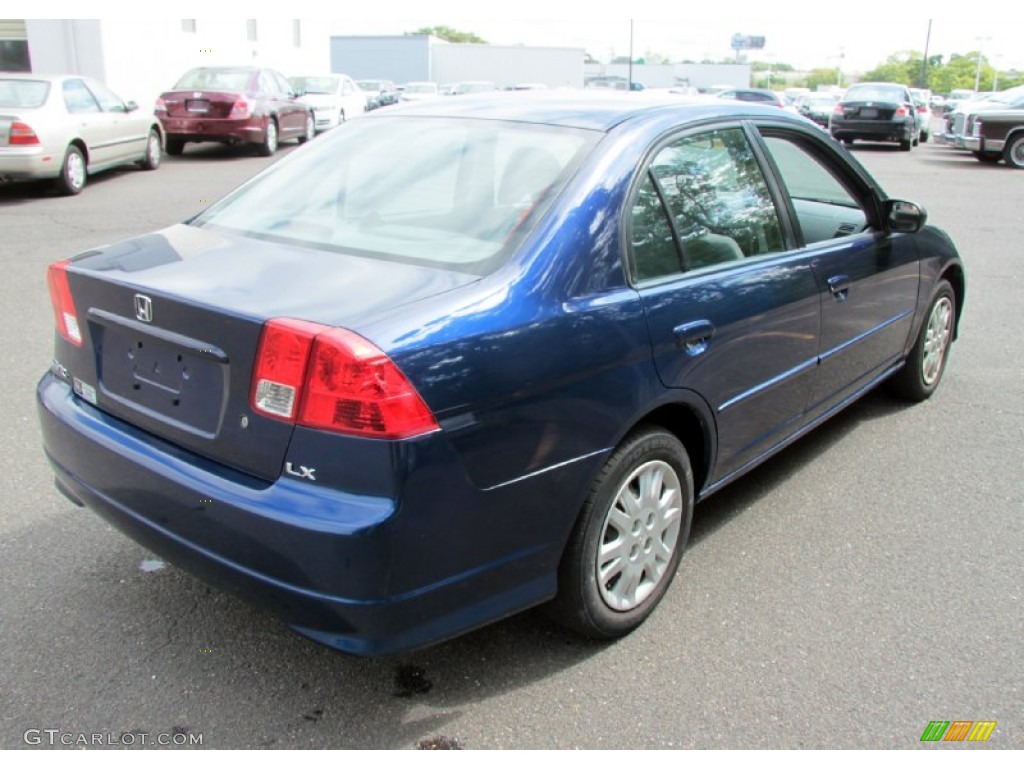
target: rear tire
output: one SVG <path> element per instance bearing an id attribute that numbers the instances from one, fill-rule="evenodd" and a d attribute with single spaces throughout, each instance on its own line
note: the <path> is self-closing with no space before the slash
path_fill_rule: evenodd
<path id="1" fill-rule="evenodd" d="M 595 480 L 578 519 L 559 569 L 559 592 L 546 609 L 555 620 L 579 634 L 598 639 L 612 639 L 628 634 L 647 619 L 665 594 L 675 574 L 689 534 L 694 494 L 692 470 L 685 448 L 675 436 L 661 429 L 648 428 L 631 435 L 614 451 Z"/>
<path id="2" fill-rule="evenodd" d="M 264 140 L 259 146 L 259 155 L 266 157 L 273 156 L 277 150 L 278 146 L 278 128 L 275 120 L 272 118 L 268 120 Z"/>
<path id="3" fill-rule="evenodd" d="M 899 148 L 901 151 L 910 152 L 913 144 L 912 139 L 901 139 L 899 144 Z"/>
<path id="4" fill-rule="evenodd" d="M 177 139 L 167 139 L 166 141 L 165 150 L 168 155 L 173 156 L 180 156 L 183 152 L 185 142 Z"/>

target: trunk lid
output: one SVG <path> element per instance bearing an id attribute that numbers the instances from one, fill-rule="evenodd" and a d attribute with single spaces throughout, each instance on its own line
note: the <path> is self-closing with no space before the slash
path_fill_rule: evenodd
<path id="1" fill-rule="evenodd" d="M 355 330 L 402 306 L 477 280 L 473 275 L 230 236 L 184 225 L 84 253 L 74 259 L 66 274 L 84 342 L 80 348 L 58 339 L 57 363 L 67 372 L 77 394 L 108 413 L 189 451 L 269 481 L 280 475 L 293 425 L 255 413 L 250 406 L 251 378 L 264 320 L 274 317 L 289 317 Z"/>
<path id="2" fill-rule="evenodd" d="M 237 92 L 198 89 L 165 92 L 161 96 L 169 117 L 186 118 L 204 117 L 209 118 L 227 118 L 231 113 L 233 107 L 241 99 L 245 98 L 245 94 Z"/>

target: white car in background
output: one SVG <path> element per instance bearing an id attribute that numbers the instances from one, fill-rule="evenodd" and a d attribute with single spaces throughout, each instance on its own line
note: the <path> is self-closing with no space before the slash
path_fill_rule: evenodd
<path id="1" fill-rule="evenodd" d="M 23 73 L 0 73 L 0 182 L 45 179 L 52 180 L 60 194 L 73 195 L 79 194 L 92 174 L 117 166 L 135 164 L 153 171 L 160 165 L 164 141 L 162 129 L 152 110 L 141 110 L 134 101 L 124 101 L 101 82 L 78 75 L 50 75 Z"/>
<path id="2" fill-rule="evenodd" d="M 422 81 L 407 83 L 401 93 L 400 100 L 404 102 L 413 101 L 419 101 L 437 98 L 441 95 L 437 83 Z"/>
<path id="3" fill-rule="evenodd" d="M 290 77 L 289 81 L 295 91 L 302 94 L 298 100 L 312 107 L 314 112 L 316 132 L 320 132 L 334 127 L 367 111 L 369 104 L 369 97 L 351 78 L 343 74 Z"/>

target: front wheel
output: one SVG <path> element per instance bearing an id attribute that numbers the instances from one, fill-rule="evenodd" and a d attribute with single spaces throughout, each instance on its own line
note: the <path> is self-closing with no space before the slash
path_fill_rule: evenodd
<path id="1" fill-rule="evenodd" d="M 590 638 L 609 639 L 624 636 L 640 625 L 651 614 L 667 590 L 675 574 L 689 534 L 694 494 L 692 470 L 685 448 L 673 434 L 652 427 L 633 434 L 615 450 L 595 480 L 572 535 L 559 570 L 559 592 L 547 611 L 561 624 Z"/>
<path id="2" fill-rule="evenodd" d="M 87 168 L 84 156 L 80 148 L 72 144 L 67 149 L 61 168 L 60 174 L 55 181 L 58 192 L 65 195 L 77 195 L 83 190 L 87 179 Z"/>
<path id="3" fill-rule="evenodd" d="M 929 398 L 939 386 L 948 358 L 949 347 L 952 342 L 956 318 L 955 295 L 950 284 L 943 279 L 939 284 L 917 339 L 904 366 L 890 381 L 890 387 L 895 393 L 912 401 L 919 402 Z"/>
<path id="4" fill-rule="evenodd" d="M 1004 149 L 1004 156 L 1006 164 L 1011 167 L 1017 169 L 1024 169 L 1024 133 L 1020 133 L 1011 138 Z"/>
<path id="5" fill-rule="evenodd" d="M 158 131 L 153 128 L 148 136 L 145 154 L 140 164 L 143 169 L 148 170 L 155 170 L 159 167 L 162 157 L 162 144 L 160 135 Z"/>

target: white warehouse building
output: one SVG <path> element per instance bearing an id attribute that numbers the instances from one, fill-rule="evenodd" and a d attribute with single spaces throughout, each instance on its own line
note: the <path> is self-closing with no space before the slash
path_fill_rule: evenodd
<path id="1" fill-rule="evenodd" d="M 335 36 L 331 38 L 331 72 L 346 74 L 356 79 L 390 80 L 398 84 L 415 81 L 450 83 L 473 80 L 494 82 L 499 88 L 524 83 L 542 83 L 550 87 L 583 87 L 585 49 L 570 47 L 509 46 L 465 43 L 451 43 L 430 35 L 402 35 L 398 36 Z"/>
<path id="2" fill-rule="evenodd" d="M 190 68 L 207 65 L 257 65 L 275 68 L 287 76 L 330 71 L 330 35 L 322 22 L 296 19 L 199 19 L 46 19 L 0 20 L 0 50 L 5 68 L 44 74 L 71 73 L 97 78 L 127 100 L 134 100 L 143 108 L 150 108 L 161 92 L 169 89 Z"/>

